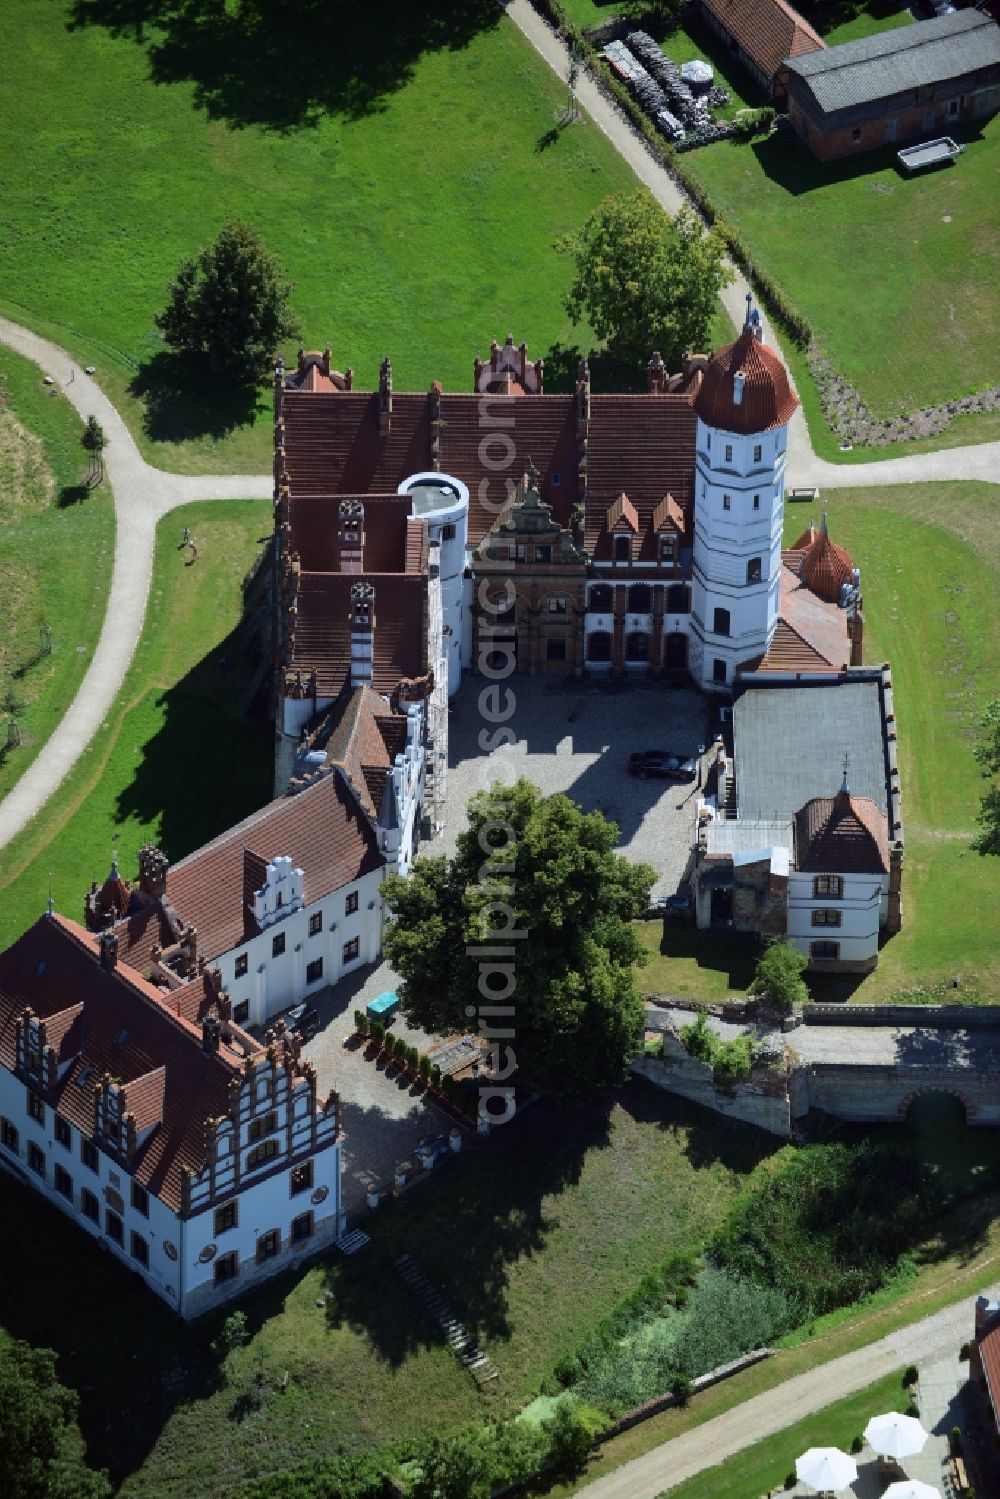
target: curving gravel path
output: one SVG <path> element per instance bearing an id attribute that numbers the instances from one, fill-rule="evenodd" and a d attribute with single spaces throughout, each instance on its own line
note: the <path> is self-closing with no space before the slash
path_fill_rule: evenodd
<path id="1" fill-rule="evenodd" d="M 156 524 L 173 507 L 195 500 L 271 497 L 271 476 L 177 476 L 147 465 L 123 421 L 101 389 L 65 351 L 16 324 L 0 318 L 0 341 L 40 366 L 84 418 L 95 414 L 109 440 L 104 462 L 115 501 L 116 536 L 113 572 L 102 631 L 89 667 L 59 726 L 0 805 L 0 849 L 22 830 L 55 791 L 103 721 L 121 685 L 141 633 L 151 578 Z"/>

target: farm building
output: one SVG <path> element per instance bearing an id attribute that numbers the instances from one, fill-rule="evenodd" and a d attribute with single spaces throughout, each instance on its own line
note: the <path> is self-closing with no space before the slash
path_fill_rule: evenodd
<path id="1" fill-rule="evenodd" d="M 788 60 L 824 49 L 826 44 L 804 18 L 784 0 L 700 0 L 700 11 L 709 27 L 719 36 L 749 72 L 762 90 L 782 107 L 787 97 Z"/>
<path id="2" fill-rule="evenodd" d="M 788 59 L 788 111 L 793 128 L 818 159 L 830 160 L 916 137 L 945 133 L 962 123 L 987 119 L 1000 108 L 1000 27 L 985 14 L 966 10 Z"/>

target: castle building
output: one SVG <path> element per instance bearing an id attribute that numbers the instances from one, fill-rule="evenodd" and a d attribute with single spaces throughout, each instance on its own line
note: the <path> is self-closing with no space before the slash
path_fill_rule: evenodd
<path id="1" fill-rule="evenodd" d="M 237 1024 L 218 969 L 207 968 L 170 990 L 157 987 L 120 959 L 118 934 L 111 929 L 94 934 L 50 912 L 0 955 L 0 1167 L 35 1190 L 121 1261 L 183 1318 L 196 1317 L 328 1245 L 343 1231 L 338 1096 L 319 1097 L 315 1071 L 299 1058 L 299 1041 L 277 1028 L 262 1047 Z"/>

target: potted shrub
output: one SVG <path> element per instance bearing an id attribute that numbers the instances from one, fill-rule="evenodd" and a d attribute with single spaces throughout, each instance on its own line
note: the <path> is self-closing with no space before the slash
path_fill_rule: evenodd
<path id="1" fill-rule="evenodd" d="M 354 1012 L 355 1029 L 359 1036 L 366 1037 L 369 1033 L 369 1023 L 368 1018 L 364 1010 L 358 1009 Z"/>
<path id="2" fill-rule="evenodd" d="M 431 1086 L 437 1090 L 440 1090 L 442 1086 L 442 1075 L 440 1067 L 437 1063 L 430 1063 L 430 1080 Z"/>
<path id="3" fill-rule="evenodd" d="M 429 1081 L 431 1074 L 431 1065 L 429 1057 L 425 1054 L 420 1054 L 418 1064 L 420 1076 L 425 1083 Z"/>
<path id="4" fill-rule="evenodd" d="M 396 1037 L 392 1045 L 392 1057 L 401 1064 L 405 1062 L 407 1051 L 407 1044 L 403 1037 Z"/>

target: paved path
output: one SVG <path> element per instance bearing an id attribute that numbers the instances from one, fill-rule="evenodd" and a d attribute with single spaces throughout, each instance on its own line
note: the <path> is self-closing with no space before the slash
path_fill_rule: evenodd
<path id="1" fill-rule="evenodd" d="M 1000 441 L 864 463 L 838 464 L 823 460 L 814 453 L 801 407 L 792 420 L 789 433 L 788 468 L 790 484 L 799 486 L 854 487 L 880 486 L 936 480 L 972 479 L 1000 483 Z M 688 201 L 669 173 L 628 120 L 585 70 L 581 70 L 577 91 L 578 103 L 608 138 L 633 171 L 669 214 L 673 215 Z M 569 57 L 566 45 L 526 0 L 500 0 L 507 15 L 563 81 L 567 78 Z M 737 270 L 735 280 L 723 291 L 722 300 L 736 327 L 741 327 L 745 318 L 747 283 Z M 773 327 L 768 334 L 769 342 L 776 343 Z"/>
<path id="2" fill-rule="evenodd" d="M 589 1499 L 649 1499 L 779 1431 L 911 1363 L 920 1366 L 949 1358 L 970 1337 L 972 1325 L 972 1296 L 854 1352 L 825 1363 L 743 1403 L 689 1431 L 578 1490 Z M 998 1295 L 1000 1285 L 985 1290 L 992 1299 Z M 822 1446 L 822 1433 L 816 1433 L 816 1442 Z"/>
<path id="3" fill-rule="evenodd" d="M 16 324 L 0 318 L 0 341 L 40 366 L 84 418 L 95 414 L 108 439 L 104 462 L 115 501 L 116 539 L 112 578 L 102 632 L 88 670 L 60 725 L 0 805 L 0 850 L 21 831 L 54 792 L 104 720 L 124 679 L 141 631 L 151 579 L 156 522 L 175 506 L 196 500 L 269 497 L 273 489 L 270 476 L 176 476 L 147 465 L 120 416 L 100 388 L 65 351 Z"/>

